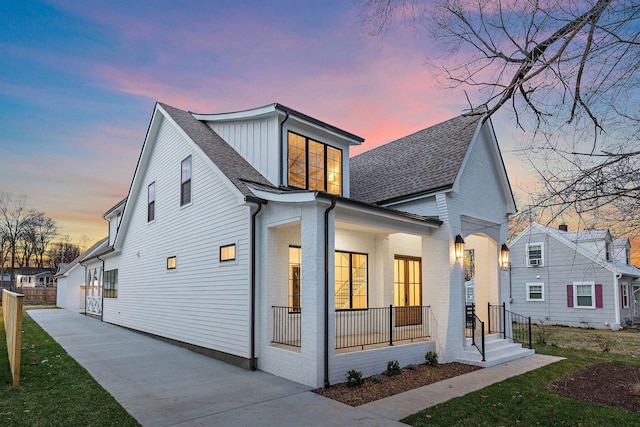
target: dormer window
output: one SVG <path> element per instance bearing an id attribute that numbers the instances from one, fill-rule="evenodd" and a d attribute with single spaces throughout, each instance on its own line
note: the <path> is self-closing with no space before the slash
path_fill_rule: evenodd
<path id="1" fill-rule="evenodd" d="M 605 242 L 605 257 L 606 261 L 611 261 L 611 245 L 609 242 Z"/>
<path id="2" fill-rule="evenodd" d="M 342 150 L 292 132 L 288 132 L 288 184 L 293 187 L 311 190 L 323 191 L 338 195 L 342 195 Z"/>
<path id="3" fill-rule="evenodd" d="M 527 259 L 527 267 L 536 267 L 544 265 L 543 258 L 543 243 L 530 243 L 526 245 Z"/>

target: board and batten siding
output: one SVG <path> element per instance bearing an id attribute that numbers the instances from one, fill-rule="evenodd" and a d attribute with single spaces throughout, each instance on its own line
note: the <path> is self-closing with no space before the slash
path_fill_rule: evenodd
<path id="1" fill-rule="evenodd" d="M 279 131 L 277 117 L 272 117 L 267 119 L 255 121 L 227 122 L 209 122 L 208 125 L 256 169 L 274 185 L 279 185 L 279 164 L 278 154 L 279 150 L 279 139 L 278 135 Z"/>
<path id="2" fill-rule="evenodd" d="M 511 272 L 512 311 L 525 316 L 531 316 L 532 322 L 537 323 L 541 321 L 550 324 L 557 324 L 571 326 L 587 326 L 597 328 L 607 328 L 607 324 L 615 323 L 615 304 L 620 302 L 614 302 L 613 273 L 563 243 L 544 233 L 534 232 L 529 235 L 523 236 L 510 248 Z M 602 284 L 603 308 L 589 308 L 567 307 L 567 286 L 575 282 L 594 282 L 594 284 Z M 526 252 L 526 243 L 544 243 L 543 266 L 535 267 L 527 267 Z M 526 283 L 544 283 L 544 301 L 526 301 L 526 287 Z"/>
<path id="3" fill-rule="evenodd" d="M 183 137 L 168 120 L 163 120 L 147 168 L 138 172 L 143 174 L 141 187 L 134 200 L 129 200 L 127 215 L 132 215 L 128 228 L 124 232 L 121 252 L 117 258 L 119 271 L 118 298 L 105 300 L 104 320 L 113 323 L 182 342 L 243 357 L 249 357 L 250 300 L 249 235 L 250 210 L 248 206 L 240 204 L 238 196 L 196 147 Z M 192 204 L 180 207 L 181 161 L 192 155 Z M 147 186 L 155 181 L 155 221 L 147 223 Z M 219 262 L 219 247 L 228 244 L 236 244 L 236 261 Z M 167 271 L 167 257 L 177 256 L 177 269 Z"/>

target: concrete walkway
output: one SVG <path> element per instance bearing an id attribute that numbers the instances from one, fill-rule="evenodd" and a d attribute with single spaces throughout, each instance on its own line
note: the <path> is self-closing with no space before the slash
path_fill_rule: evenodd
<path id="1" fill-rule="evenodd" d="M 428 407 L 559 360 L 552 357 L 538 355 L 490 368 L 481 370 L 354 408 L 323 397 L 311 392 L 310 388 L 260 371 L 251 372 L 158 340 L 68 310 L 54 309 L 28 310 L 29 315 L 81 365 L 134 417 L 144 426 L 255 426 L 307 425 L 312 426 L 343 425 L 364 426 L 404 426 L 396 420 Z"/>

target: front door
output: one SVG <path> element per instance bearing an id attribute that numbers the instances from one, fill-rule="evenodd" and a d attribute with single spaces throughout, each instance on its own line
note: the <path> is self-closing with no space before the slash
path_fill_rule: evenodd
<path id="1" fill-rule="evenodd" d="M 416 325 L 422 323 L 421 274 L 421 258 L 408 256 L 396 255 L 394 259 L 394 285 L 395 327 L 401 326 Z"/>

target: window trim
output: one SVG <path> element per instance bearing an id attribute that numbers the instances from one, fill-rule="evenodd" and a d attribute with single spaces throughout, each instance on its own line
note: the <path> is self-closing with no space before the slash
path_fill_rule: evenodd
<path id="1" fill-rule="evenodd" d="M 526 266 L 529 267 L 535 267 L 544 266 L 545 253 L 544 242 L 531 242 L 526 244 L 525 248 Z M 538 264 L 531 264 L 531 259 L 529 250 L 531 246 L 540 246 L 540 260 Z"/>
<path id="2" fill-rule="evenodd" d="M 175 271 L 177 268 L 177 255 L 173 255 L 166 258 L 166 270 L 169 271 Z M 173 260 L 173 265 L 171 266 L 170 260 Z"/>
<path id="3" fill-rule="evenodd" d="M 595 282 L 591 281 L 589 282 L 574 282 L 573 285 L 574 290 L 573 295 L 574 303 L 573 307 L 580 309 L 596 309 L 596 297 Z M 578 286 L 590 286 L 591 290 L 591 306 L 582 305 L 578 305 Z"/>
<path id="4" fill-rule="evenodd" d="M 621 307 L 623 309 L 627 309 L 631 308 L 630 299 L 630 288 L 629 284 L 625 282 L 620 285 Z"/>
<path id="5" fill-rule="evenodd" d="M 155 207 L 156 195 L 156 191 L 155 180 L 147 186 L 148 192 L 147 215 L 147 222 L 150 223 L 155 222 Z M 153 187 L 153 199 L 151 199 L 151 190 Z"/>
<path id="6" fill-rule="evenodd" d="M 291 130 L 287 130 L 287 154 L 286 152 L 287 166 L 286 175 L 287 185 L 296 188 L 301 188 L 306 190 L 310 190 L 309 183 L 309 142 L 312 141 L 323 146 L 323 178 L 324 188 L 316 191 L 321 191 L 342 196 L 344 192 L 344 151 L 343 149 L 316 139 Z M 304 187 L 298 187 L 291 184 L 290 175 L 290 160 L 290 134 L 304 139 L 304 162 L 305 166 L 304 177 Z M 329 190 L 329 177 L 328 164 L 329 160 L 328 156 L 329 148 L 336 149 L 340 157 L 340 170 L 339 193 L 330 193 Z"/>
<path id="7" fill-rule="evenodd" d="M 118 269 L 113 269 L 111 270 L 107 270 L 103 272 L 103 285 L 102 294 L 103 298 L 118 298 Z"/>
<path id="8" fill-rule="evenodd" d="M 219 246 L 219 262 L 222 263 L 227 263 L 235 261 L 237 261 L 237 243 L 234 243 L 236 242 L 228 244 L 222 245 Z M 223 259 L 223 252 L 224 251 L 222 250 L 233 247 L 233 258 L 227 258 Z"/>
<path id="9" fill-rule="evenodd" d="M 184 158 L 181 162 L 181 173 L 180 196 L 180 207 L 188 206 L 192 204 L 193 197 L 193 189 L 192 185 L 193 175 L 193 158 L 191 154 Z M 189 161 L 189 177 L 185 181 L 184 171 L 185 173 L 184 165 L 187 160 Z M 184 187 L 188 184 L 189 194 L 188 200 L 186 200 Z"/>
<path id="10" fill-rule="evenodd" d="M 336 267 L 334 264 L 334 311 L 355 311 L 368 310 L 369 308 L 369 254 L 360 252 L 339 250 L 334 250 L 334 260 L 335 258 L 335 254 L 348 254 L 349 256 L 349 307 L 347 308 L 337 308 L 335 301 L 335 271 Z M 366 257 L 366 276 L 365 278 L 366 282 L 366 307 L 357 308 L 353 308 L 353 255 L 361 255 Z"/>
<path id="11" fill-rule="evenodd" d="M 545 301 L 545 289 L 544 282 L 534 282 L 530 283 L 526 283 L 526 301 L 531 302 L 541 302 Z M 531 295 L 531 287 L 533 287 L 534 286 L 540 286 L 541 288 L 540 295 L 541 293 L 541 298 L 532 298 Z"/>
<path id="12" fill-rule="evenodd" d="M 299 313 L 301 312 L 302 298 L 302 249 L 300 245 L 289 245 L 287 249 L 288 250 L 287 261 L 288 268 L 287 269 L 288 291 L 288 297 L 287 304 L 289 308 L 289 314 Z M 298 267 L 299 273 L 298 293 L 297 298 L 299 305 L 295 307 L 294 302 L 296 298 L 293 287 L 294 282 L 292 272 L 292 266 Z M 299 263 L 291 263 L 291 249 L 295 249 L 299 250 Z"/>

